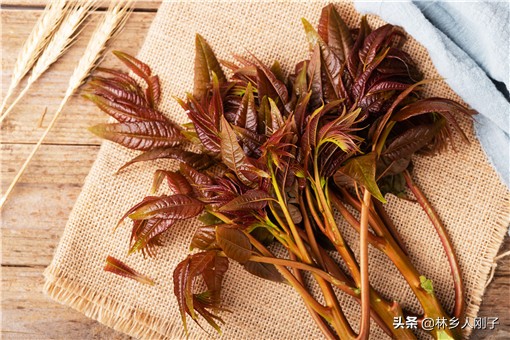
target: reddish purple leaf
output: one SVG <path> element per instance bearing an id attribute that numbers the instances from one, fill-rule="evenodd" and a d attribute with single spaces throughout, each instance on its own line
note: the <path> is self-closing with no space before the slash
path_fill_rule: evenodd
<path id="1" fill-rule="evenodd" d="M 162 196 L 157 200 L 150 201 L 140 206 L 129 215 L 129 218 L 134 220 L 155 218 L 160 219 L 175 219 L 179 220 L 191 218 L 196 216 L 202 211 L 204 206 L 203 203 L 193 198 L 180 194 L 169 196 Z"/>
<path id="2" fill-rule="evenodd" d="M 211 48 L 201 35 L 197 34 L 195 40 L 195 52 L 194 75 L 194 88 L 193 93 L 195 97 L 200 99 L 204 97 L 208 91 L 207 87 L 210 82 L 212 73 L 214 72 L 218 78 L 219 82 L 225 82 L 226 78 L 217 59 L 216 58 Z"/>
<path id="3" fill-rule="evenodd" d="M 268 201 L 273 199 L 267 192 L 257 189 L 253 189 L 255 190 L 250 190 L 243 194 L 235 198 L 229 202 L 219 208 L 220 211 L 228 211 L 251 210 L 256 210 L 263 209 L 267 205 Z"/>
<path id="4" fill-rule="evenodd" d="M 252 261 L 248 261 L 243 265 L 246 271 L 254 275 L 262 278 L 268 280 L 279 283 L 285 281 L 284 279 L 274 265 L 265 263 L 261 263 Z"/>
<path id="5" fill-rule="evenodd" d="M 350 30 L 346 24 L 342 19 L 332 4 L 330 4 L 322 9 L 322 11 L 318 26 L 318 33 L 324 41 L 341 61 L 345 61 L 350 52 L 351 46 L 353 45 L 353 41 Z"/>
<path id="6" fill-rule="evenodd" d="M 216 240 L 218 244 L 226 255 L 230 258 L 242 264 L 247 262 L 250 258 L 252 254 L 252 247 L 250 242 L 247 236 L 241 231 L 237 229 L 224 227 L 222 226 L 216 226 Z"/>
<path id="7" fill-rule="evenodd" d="M 114 142 L 131 149 L 146 151 L 154 148 L 174 146 L 182 142 L 183 138 L 178 128 L 173 123 L 158 121 L 145 121 L 141 122 L 132 122 L 105 124 L 99 124 L 88 129 L 91 131 L 91 132 L 100 137 Z"/>
<path id="8" fill-rule="evenodd" d="M 136 58 L 126 53 L 119 51 L 113 51 L 113 54 L 121 61 L 134 73 L 138 76 L 143 79 L 148 83 L 152 72 L 149 66 Z"/>
<path id="9" fill-rule="evenodd" d="M 216 225 L 201 225 L 196 230 L 191 242 L 190 246 L 190 250 L 197 249 L 203 250 L 218 249 L 219 247 L 216 242 Z"/>
<path id="10" fill-rule="evenodd" d="M 106 263 L 104 269 L 106 271 L 111 272 L 117 275 L 129 278 L 137 281 L 144 284 L 155 285 L 154 281 L 148 277 L 139 273 L 128 266 L 124 263 L 117 259 L 111 256 L 107 256 Z"/>
<path id="11" fill-rule="evenodd" d="M 147 253 L 150 257 L 155 256 L 155 246 L 160 246 L 163 244 L 159 241 L 159 237 L 174 224 L 175 224 L 175 220 L 151 219 L 145 223 L 140 225 L 135 234 L 133 238 L 133 244 L 128 253 L 131 254 L 137 251 L 141 251 L 145 254 Z"/>
<path id="12" fill-rule="evenodd" d="M 200 170 L 208 168 L 214 164 L 214 160 L 209 156 L 205 154 L 200 154 L 188 151 L 182 150 L 181 148 L 165 147 L 160 148 L 154 148 L 134 158 L 122 166 L 117 172 L 119 172 L 130 165 L 138 162 L 155 160 L 158 159 L 175 159 L 186 163 L 192 167 Z"/>

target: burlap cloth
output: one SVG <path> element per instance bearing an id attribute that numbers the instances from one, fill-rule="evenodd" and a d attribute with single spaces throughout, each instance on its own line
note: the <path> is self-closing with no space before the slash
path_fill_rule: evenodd
<path id="1" fill-rule="evenodd" d="M 195 228 L 194 223 L 181 223 L 173 228 L 166 239 L 166 244 L 155 259 L 145 259 L 138 254 L 127 257 L 130 227 L 127 223 L 112 234 L 112 229 L 122 214 L 147 194 L 154 169 L 171 166 L 171 162 L 135 165 L 119 175 L 114 175 L 117 169 L 136 154 L 106 141 L 102 147 L 73 210 L 51 264 L 47 269 L 45 291 L 53 298 L 119 331 L 141 338 L 183 338 L 184 334 L 172 286 L 172 270 L 187 254 L 189 242 Z M 192 88 L 195 33 L 200 33 L 207 39 L 220 59 L 230 59 L 232 54 L 246 54 L 247 49 L 268 64 L 278 59 L 286 70 L 290 70 L 296 62 L 308 56 L 308 46 L 300 19 L 305 16 L 315 27 L 324 3 L 283 2 L 273 3 L 250 3 L 236 2 L 208 3 L 162 3 L 139 56 L 160 76 L 164 92 L 161 109 L 175 121 L 184 122 L 186 117 L 171 96 L 182 96 Z M 415 177 L 447 226 L 462 267 L 467 297 L 467 316 L 476 317 L 491 265 L 505 234 L 509 219 L 508 193 L 489 164 L 473 134 L 470 121 L 461 120 L 472 144 L 457 144 L 458 152 L 450 151 L 434 158 L 419 158 L 415 160 Z M 268 282 L 247 273 L 233 263 L 224 282 L 224 306 L 234 312 L 221 314 L 225 321 L 223 337 L 231 339 L 304 339 L 321 338 L 321 334 L 311 319 L 297 293 L 287 285 Z M 454 300 L 453 287 L 446 258 L 432 226 L 418 205 L 389 197 L 388 209 L 409 247 L 411 257 L 421 273 L 433 280 L 436 293 L 447 309 L 451 309 Z M 371 248 L 370 268 L 372 284 L 386 296 L 398 300 L 407 308 L 419 312 L 419 305 L 398 272 L 382 253 Z M 157 281 L 156 286 L 148 286 L 102 271 L 107 254 L 118 258 Z M 438 77 L 425 49 L 411 39 L 407 48 L 428 78 Z M 356 330 L 359 317 L 358 303 L 342 295 L 340 301 Z M 351 4 L 341 3 L 336 6 L 350 26 L 358 23 L 359 17 Z M 427 90 L 429 94 L 459 99 L 446 84 L 435 84 Z M 206 327 L 211 334 L 207 334 L 190 321 L 192 338 L 210 337 L 215 331 Z M 349 228 L 343 228 L 357 254 L 356 236 Z M 386 336 L 374 325 L 371 338 L 380 339 Z M 369 18 L 373 27 L 382 24 L 379 19 Z"/>

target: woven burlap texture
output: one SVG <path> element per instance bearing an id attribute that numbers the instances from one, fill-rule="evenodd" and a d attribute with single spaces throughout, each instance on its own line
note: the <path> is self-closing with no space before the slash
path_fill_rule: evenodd
<path id="1" fill-rule="evenodd" d="M 137 154 L 109 142 L 105 142 L 78 198 L 52 262 L 46 271 L 45 291 L 53 298 L 119 331 L 141 338 L 183 338 L 184 334 L 172 286 L 172 270 L 188 254 L 188 245 L 195 228 L 194 222 L 180 223 L 171 230 L 156 258 L 145 259 L 138 254 L 127 257 L 130 227 L 126 222 L 113 234 L 112 229 L 125 211 L 144 197 L 150 187 L 154 169 L 172 167 L 172 161 L 135 165 L 116 176 L 117 168 Z M 171 96 L 182 96 L 192 89 L 195 33 L 203 34 L 219 58 L 230 60 L 232 54 L 247 55 L 248 50 L 267 64 L 278 59 L 285 70 L 291 70 L 296 62 L 307 58 L 308 46 L 300 19 L 304 16 L 315 26 L 325 3 L 311 2 L 231 2 L 209 3 L 162 3 L 139 56 L 161 77 L 163 92 L 161 110 L 178 123 L 186 121 L 185 114 Z M 471 141 L 470 145 L 457 143 L 457 152 L 449 151 L 437 157 L 415 159 L 414 175 L 447 227 L 459 257 L 467 293 L 467 316 L 476 316 L 491 265 L 504 236 L 508 220 L 508 193 L 489 164 L 473 134 L 470 122 L 462 119 L 462 125 Z M 287 285 L 268 282 L 246 273 L 233 262 L 224 282 L 224 307 L 234 312 L 221 314 L 225 321 L 223 337 L 231 339 L 309 339 L 322 337 L 297 294 Z M 436 293 L 448 311 L 452 309 L 454 297 L 452 281 L 441 244 L 426 216 L 417 204 L 389 198 L 388 209 L 410 250 L 410 257 L 423 275 L 433 280 Z M 382 253 L 371 248 L 370 255 L 371 283 L 387 297 L 398 300 L 404 307 L 419 313 L 419 305 L 397 270 Z M 157 281 L 156 286 L 148 286 L 102 271 L 107 254 L 118 258 Z M 439 78 L 424 48 L 410 38 L 407 47 L 427 78 Z M 356 330 L 359 317 L 358 303 L 341 295 L 341 304 Z M 359 15 L 350 3 L 340 3 L 335 5 L 350 26 L 359 23 Z M 428 95 L 438 95 L 459 100 L 445 83 L 437 83 L 427 89 Z M 343 225 L 343 231 L 357 253 L 356 234 Z M 191 322 L 191 338 L 211 337 Z M 372 339 L 380 339 L 386 336 L 372 324 Z M 370 17 L 372 27 L 382 25 L 380 20 Z"/>

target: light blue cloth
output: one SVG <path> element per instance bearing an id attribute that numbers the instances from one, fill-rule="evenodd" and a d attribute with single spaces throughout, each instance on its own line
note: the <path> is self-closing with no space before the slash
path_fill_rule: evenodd
<path id="1" fill-rule="evenodd" d="M 508 97 L 510 78 L 510 2 L 464 2 L 410 1 L 399 2 L 379 1 L 355 1 L 357 11 L 379 15 L 386 22 L 403 27 L 409 34 L 426 47 L 437 70 L 454 91 L 467 103 L 480 114 L 475 117 L 475 127 L 476 133 L 489 160 L 499 174 L 503 182 L 510 188 L 510 103 Z"/>

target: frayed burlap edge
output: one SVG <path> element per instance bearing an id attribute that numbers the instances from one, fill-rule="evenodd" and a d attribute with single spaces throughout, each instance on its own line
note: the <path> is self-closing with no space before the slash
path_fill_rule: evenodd
<path id="1" fill-rule="evenodd" d="M 499 252 L 510 225 L 510 200 L 508 197 L 505 202 L 506 204 L 506 209 L 496 212 L 498 218 L 492 232 L 490 233 L 491 237 L 489 241 L 489 245 L 485 254 L 481 254 L 482 258 L 482 265 L 477 276 L 478 287 L 473 290 L 471 302 L 466 307 L 466 318 L 473 319 L 477 317 L 482 301 L 482 299 L 488 286 L 489 275 L 496 261 L 495 259 Z M 467 327 L 462 334 L 466 337 L 469 337 L 473 328 Z"/>
<path id="2" fill-rule="evenodd" d="M 44 293 L 53 299 L 60 303 L 70 307 L 99 322 L 120 332 L 139 338 L 149 339 L 182 338 L 186 337 L 181 324 L 177 323 L 173 320 L 162 320 L 146 313 L 142 313 L 109 297 L 82 286 L 73 281 L 66 278 L 65 273 L 51 266 L 45 270 L 44 274 L 46 281 L 43 288 Z"/>

